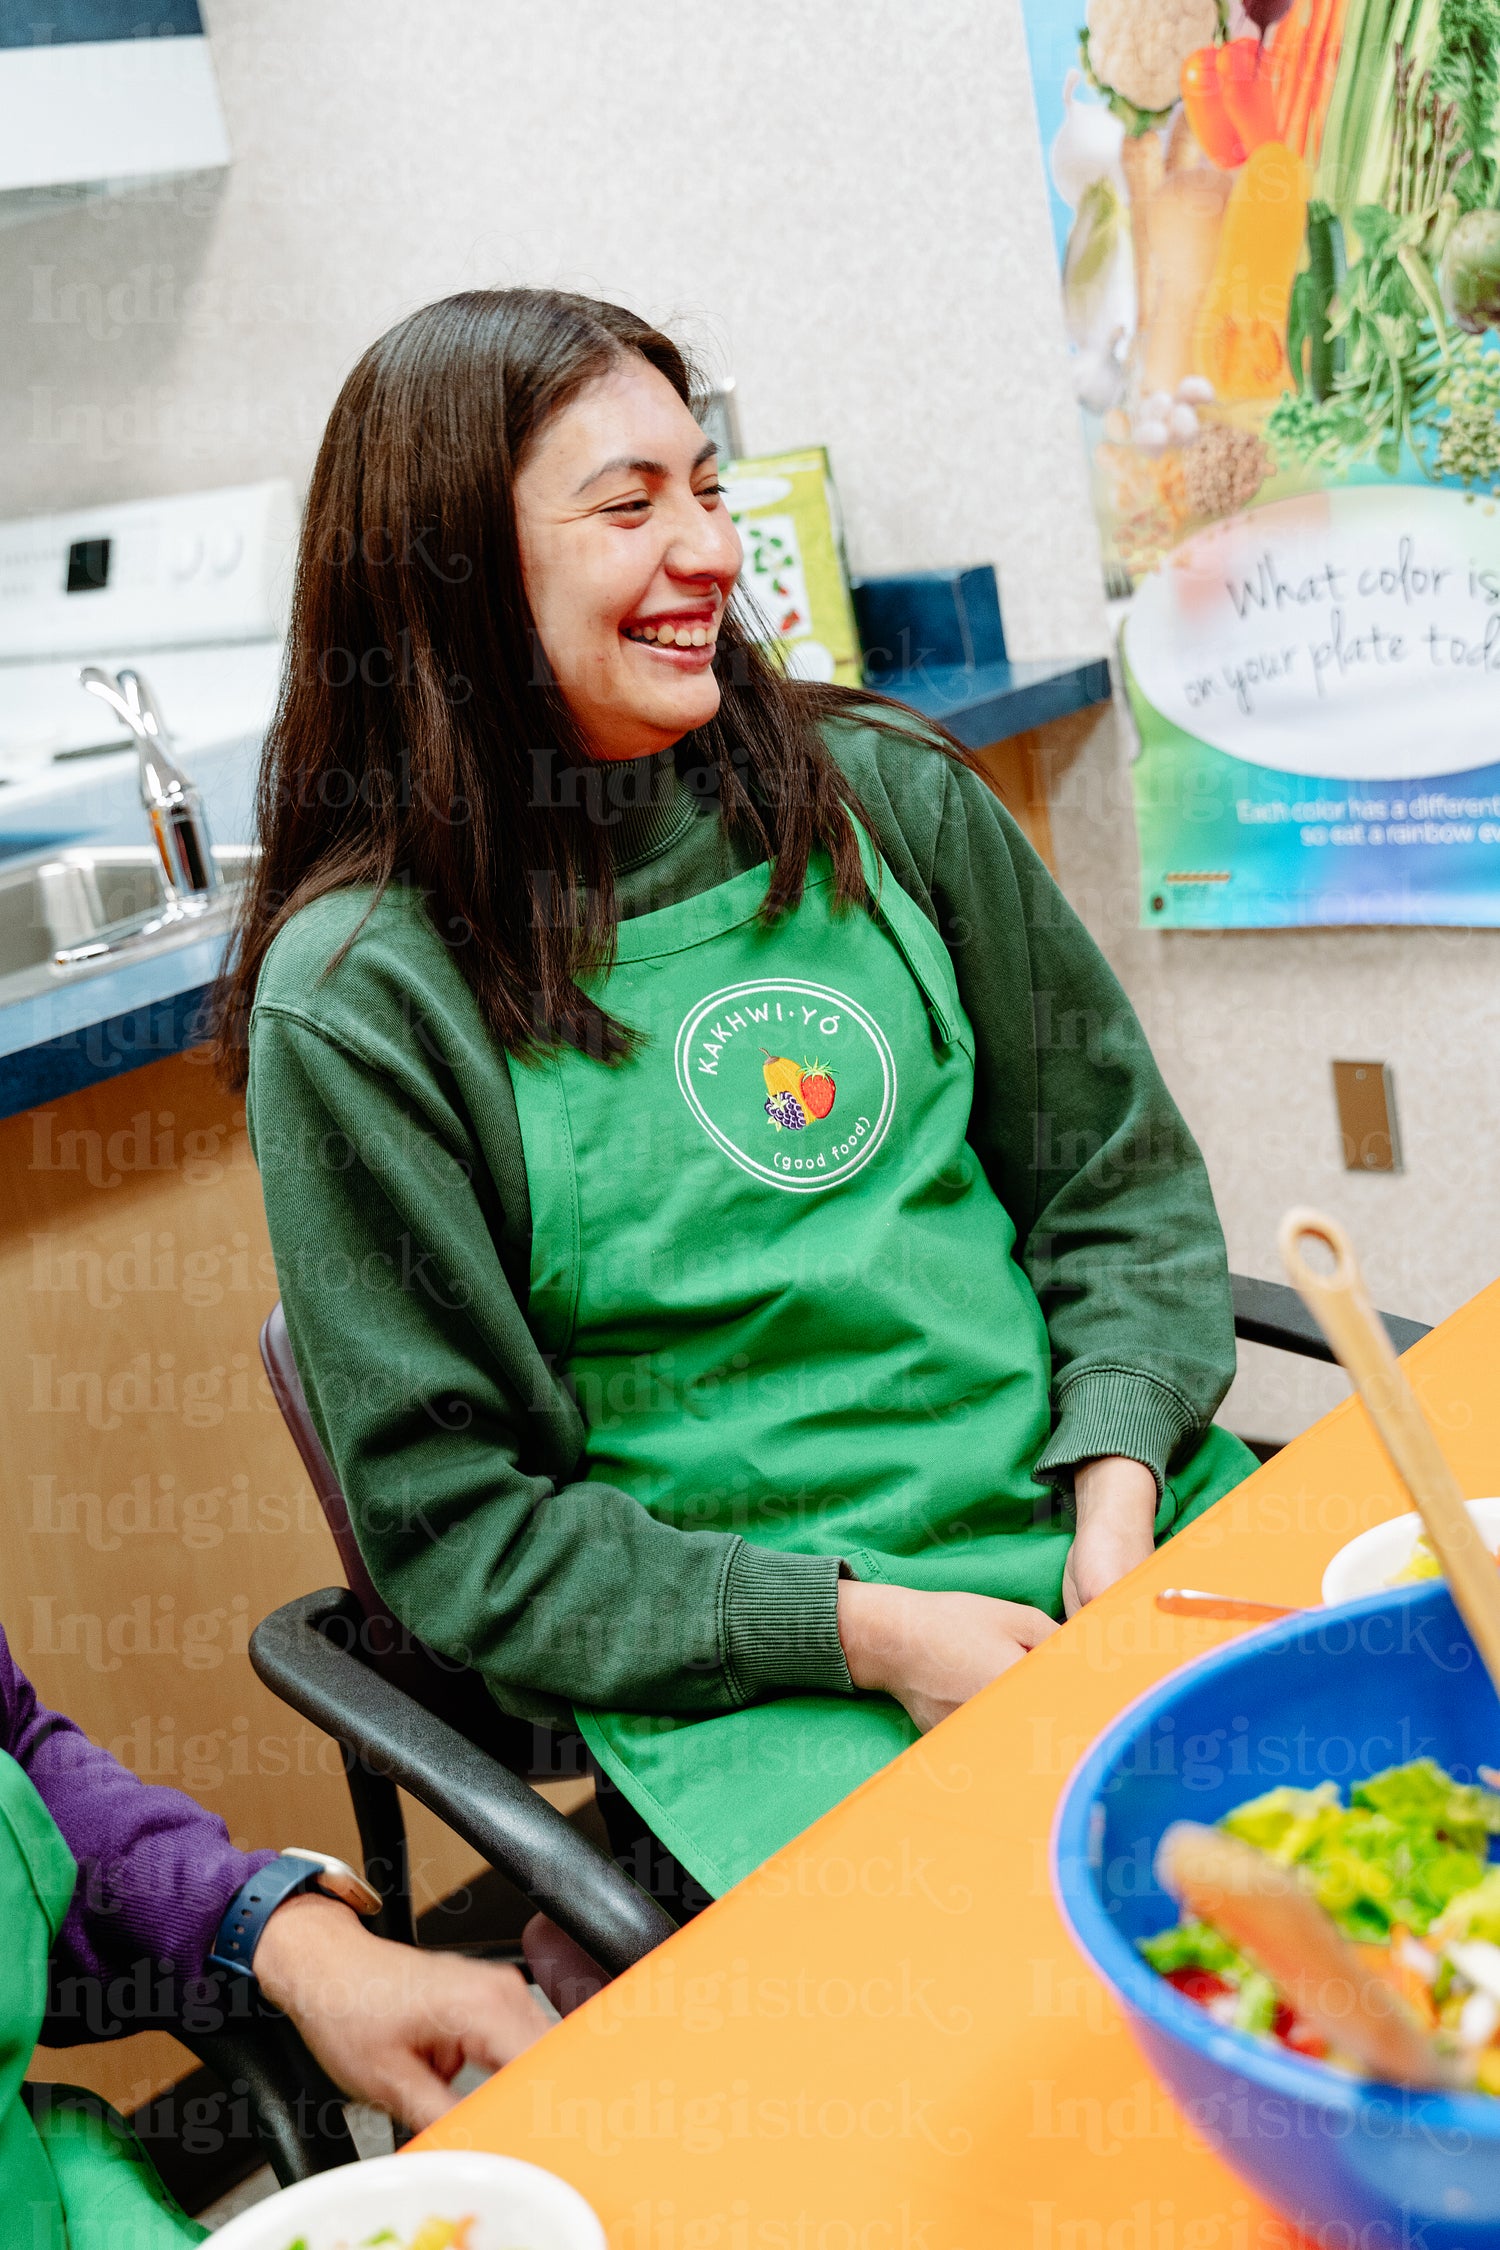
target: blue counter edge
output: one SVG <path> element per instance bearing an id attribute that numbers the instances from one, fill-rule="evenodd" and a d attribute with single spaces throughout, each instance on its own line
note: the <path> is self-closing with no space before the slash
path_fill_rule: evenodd
<path id="1" fill-rule="evenodd" d="M 967 747 L 976 750 L 1110 699 L 1111 690 L 1108 659 L 1101 657 L 1060 662 L 1056 660 L 1002 661 L 965 669 L 957 667 L 878 675 L 868 685 L 940 722 Z"/>
<path id="2" fill-rule="evenodd" d="M 201 1045 L 209 1037 L 212 985 L 199 985 L 108 1017 L 0 1058 L 0 1119 L 7 1118 Z"/>
<path id="3" fill-rule="evenodd" d="M 199 1046 L 209 1035 L 212 985 L 196 979 L 179 991 L 158 994 L 0 1056 L 0 1120 Z M 1111 691 L 1108 661 L 1102 657 L 1061 663 L 1047 660 L 991 663 L 969 669 L 937 668 L 872 678 L 870 686 L 946 726 L 967 747 L 977 749 L 1109 699 Z M 102 1012 L 120 993 L 114 975 L 90 980 Z M 152 965 L 166 982 L 171 981 L 171 955 Z M 132 964 L 134 983 L 146 964 Z"/>

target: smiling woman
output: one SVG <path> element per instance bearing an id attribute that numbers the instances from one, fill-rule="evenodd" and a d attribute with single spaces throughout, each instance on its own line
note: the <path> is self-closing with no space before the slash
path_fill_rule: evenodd
<path id="1" fill-rule="evenodd" d="M 731 821 L 750 823 L 775 860 L 771 911 L 798 897 L 814 847 L 831 852 L 842 898 L 862 891 L 858 847 L 842 809 L 854 792 L 815 731 L 829 691 L 792 696 L 728 603 L 740 556 L 702 432 L 689 411 L 689 370 L 671 341 L 622 308 L 548 291 L 469 292 L 425 308 L 387 333 L 356 363 L 332 411 L 307 497 L 281 705 L 267 739 L 257 819 L 263 849 L 226 998 L 221 1051 L 233 1080 L 245 1078 L 249 1013 L 267 949 L 287 919 L 325 892 L 398 883 L 423 891 L 439 927 L 462 935 L 464 976 L 495 1036 L 524 1053 L 534 1039 L 585 1037 L 600 1053 L 622 1052 L 620 1035 L 579 980 L 612 946 L 616 855 L 581 780 L 598 761 L 632 761 L 693 731 Z M 675 653 L 679 611 L 715 634 L 708 662 Z M 657 647 L 628 645 L 620 628 L 651 623 Z"/>
<path id="2" fill-rule="evenodd" d="M 741 542 L 721 501 L 715 449 L 665 375 L 638 356 L 596 383 L 544 432 L 517 477 L 521 557 L 532 614 L 553 674 L 601 760 L 630 760 L 665 749 L 717 715 L 720 689 L 713 670 L 721 617 L 740 570 Z"/>
<path id="3" fill-rule="evenodd" d="M 502 1706 L 582 1733 L 621 1857 L 680 1914 L 721 1890 L 1028 1650 L 1253 1465 L 1210 1420 L 1234 1366 L 1225 1254 L 1201 1165 L 1122 993 L 1050 878 L 954 744 L 878 697 L 786 680 L 737 617 L 738 547 L 675 346 L 622 308 L 543 291 L 461 296 L 414 315 L 365 354 L 334 407 L 308 498 L 286 682 L 261 781 L 262 860 L 227 991 L 220 1054 L 244 1082 L 289 1330 L 311 1407 L 376 1586 L 426 1643 L 478 1669 Z M 1087 1039 L 1037 1037 L 1040 1023 L 1088 1026 Z"/>

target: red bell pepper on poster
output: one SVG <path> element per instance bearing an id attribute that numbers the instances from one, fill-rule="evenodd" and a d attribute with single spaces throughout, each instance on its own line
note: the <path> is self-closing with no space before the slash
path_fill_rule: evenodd
<path id="1" fill-rule="evenodd" d="M 1197 141 L 1211 162 L 1221 170 L 1233 169 L 1243 162 L 1247 153 L 1227 109 L 1218 72 L 1219 47 L 1206 46 L 1189 55 L 1181 68 L 1181 91 L 1187 119 Z"/>
<path id="2" fill-rule="evenodd" d="M 1263 67 L 1262 42 L 1248 37 L 1230 41 L 1217 50 L 1217 73 L 1224 110 L 1247 156 L 1266 142 L 1279 139 L 1273 79 L 1269 66 Z"/>

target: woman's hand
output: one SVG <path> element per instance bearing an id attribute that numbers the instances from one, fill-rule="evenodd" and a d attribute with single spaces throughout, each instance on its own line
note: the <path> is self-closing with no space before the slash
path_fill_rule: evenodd
<path id="1" fill-rule="evenodd" d="M 381 1940 L 366 1930 L 351 1909 L 321 1894 L 304 1893 L 289 1900 L 272 1914 L 255 1949 L 254 1972 L 266 1996 L 292 2018 L 315 2056 L 342 2090 L 418 2128 L 431 2124 L 455 2103 L 450 2083 L 466 2062 L 492 2071 L 512 2059 L 549 2027 L 517 1969 Z"/>
<path id="2" fill-rule="evenodd" d="M 962 1592 L 927 1592 L 844 1580 L 838 1587 L 838 1626 L 851 1678 L 856 1687 L 884 1691 L 900 1702 L 924 1734 L 1058 1628 L 1039 1608 Z"/>
<path id="3" fill-rule="evenodd" d="M 1153 1526 L 1159 1500 L 1153 1471 L 1131 1458 L 1100 1457 L 1080 1465 L 1074 1473 L 1077 1531 L 1065 1565 L 1063 1588 L 1065 1614 L 1070 1617 L 1154 1552 Z"/>

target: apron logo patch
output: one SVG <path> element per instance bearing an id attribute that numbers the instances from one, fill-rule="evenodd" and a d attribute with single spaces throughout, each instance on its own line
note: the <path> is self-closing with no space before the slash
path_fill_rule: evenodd
<path id="1" fill-rule="evenodd" d="M 884 1031 L 861 1005 L 835 989 L 794 979 L 773 978 L 722 988 L 696 1004 L 679 1027 L 675 1051 L 677 1082 L 691 1110 L 715 1144 L 746 1173 L 791 1192 L 817 1192 L 835 1186 L 868 1163 L 886 1136 L 894 1110 L 897 1084 L 896 1060 Z"/>

